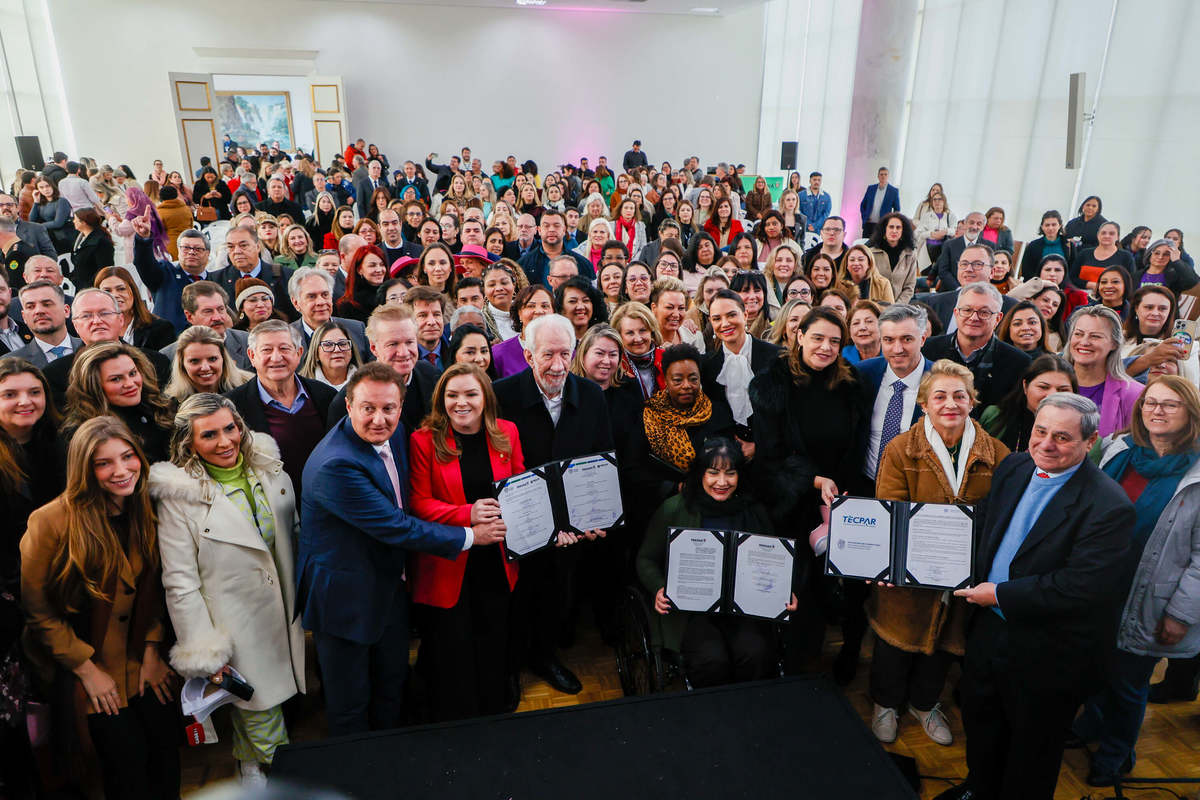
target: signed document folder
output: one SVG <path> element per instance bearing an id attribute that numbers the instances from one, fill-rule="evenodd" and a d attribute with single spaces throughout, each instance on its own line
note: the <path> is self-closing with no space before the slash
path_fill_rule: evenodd
<path id="1" fill-rule="evenodd" d="M 723 613 L 779 619 L 786 617 L 786 606 L 791 602 L 795 541 L 790 539 L 741 532 L 698 528 L 672 528 L 668 532 L 666 596 L 677 610 L 707 613 Z"/>
<path id="2" fill-rule="evenodd" d="M 957 589 L 972 585 L 977 529 L 975 509 L 967 505 L 890 501 L 864 497 L 842 496 L 835 499 L 831 508 L 825 575 L 889 582 L 899 586 L 936 589 Z"/>

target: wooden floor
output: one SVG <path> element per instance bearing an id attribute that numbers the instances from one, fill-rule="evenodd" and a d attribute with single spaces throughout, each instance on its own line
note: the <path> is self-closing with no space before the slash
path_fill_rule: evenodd
<path id="1" fill-rule="evenodd" d="M 1150 705 L 1138 745 L 1134 777 L 1181 776 L 1200 778 L 1200 702 Z M 572 696 L 557 693 L 541 680 L 523 674 L 523 699 L 519 711 L 564 707 L 622 697 L 612 653 L 592 630 L 581 631 L 580 641 L 563 659 L 585 684 L 582 693 Z M 952 747 L 939 746 L 927 738 L 911 716 L 901 717 L 900 737 L 888 750 L 915 758 L 921 775 L 952 779 L 957 784 L 966 774 L 961 720 L 947 693 L 944 700 L 956 739 Z M 224 739 L 221 743 L 186 749 L 183 755 L 183 794 L 185 798 L 199 789 L 234 777 L 234 766 L 229 748 L 227 726 L 218 721 L 218 728 Z M 1068 750 L 1060 776 L 1055 800 L 1070 800 L 1112 798 L 1113 789 L 1097 789 L 1086 786 L 1088 759 L 1083 750 Z M 319 698 L 310 698 L 290 728 L 293 741 L 309 741 L 322 737 L 324 723 Z M 869 644 L 864 649 L 864 661 L 847 692 L 852 705 L 868 723 L 873 705 L 867 695 Z M 921 798 L 933 798 L 951 784 L 947 781 L 923 780 Z M 1171 796 L 1165 791 L 1133 790 L 1125 796 L 1150 798 Z M 1196 797 L 1197 785 L 1176 785 L 1172 787 L 1182 797 Z M 826 669 L 830 665 L 838 644 L 832 641 L 826 649 Z M 950 677 L 951 686 L 959 677 L 956 667 Z M 1156 672 L 1155 680 L 1159 680 L 1165 661 Z"/>

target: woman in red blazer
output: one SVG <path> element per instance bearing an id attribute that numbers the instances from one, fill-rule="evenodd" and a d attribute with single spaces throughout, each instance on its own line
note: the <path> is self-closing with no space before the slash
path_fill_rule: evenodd
<path id="1" fill-rule="evenodd" d="M 506 560 L 503 543 L 465 549 L 453 560 L 423 553 L 410 554 L 408 565 L 409 584 L 422 621 L 422 636 L 416 669 L 429 685 L 433 719 L 440 721 L 499 713 L 507 710 L 507 672 L 506 655 L 510 598 L 517 579 L 517 565 Z M 410 439 L 411 512 L 423 520 L 466 527 L 499 517 L 499 505 L 492 495 L 492 482 L 525 471 L 516 425 L 497 418 L 497 402 L 487 375 L 474 364 L 460 363 L 446 369 L 435 387 L 429 415 Z"/>

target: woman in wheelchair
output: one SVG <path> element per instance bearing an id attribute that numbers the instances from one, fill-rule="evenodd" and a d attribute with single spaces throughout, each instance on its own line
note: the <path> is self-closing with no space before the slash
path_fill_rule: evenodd
<path id="1" fill-rule="evenodd" d="M 665 501 L 650 520 L 636 563 L 639 580 L 654 597 L 654 608 L 661 616 L 662 647 L 679 653 L 689 682 L 697 688 L 770 677 L 777 661 L 776 635 L 771 621 L 750 617 L 694 613 L 674 611 L 665 594 L 665 566 L 668 529 L 682 527 L 714 528 L 772 535 L 774 529 L 764 508 L 739 489 L 739 474 L 745 464 L 741 449 L 732 439 L 720 437 L 705 441 L 690 466 L 682 491 Z M 797 601 L 794 593 L 788 611 L 795 611 Z"/>

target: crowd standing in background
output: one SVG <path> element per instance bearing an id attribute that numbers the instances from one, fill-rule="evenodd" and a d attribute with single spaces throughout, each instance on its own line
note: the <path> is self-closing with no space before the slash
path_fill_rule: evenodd
<path id="1" fill-rule="evenodd" d="M 1197 275 L 1180 229 L 1121 228 L 1090 195 L 1070 219 L 1046 209 L 1037 231 L 1010 231 L 1003 207 L 955 210 L 936 182 L 908 217 L 885 166 L 860 200 L 861 238 L 852 239 L 818 173 L 792 173 L 780 194 L 739 165 L 651 162 L 638 140 L 615 166 L 603 156 L 545 169 L 511 155 L 487 164 L 465 147 L 446 161 L 390 159 L 361 138 L 324 164 L 271 142 L 245 147 L 226 139 L 222 157 L 185 176 L 158 160 L 144 183 L 129 169 L 56 153 L 41 171 L 20 171 L 0 207 L 0 474 L 6 523 L 0 566 L 0 774 L 4 797 L 69 796 L 101 785 L 107 798 L 178 797 L 181 679 L 240 676 L 256 690 L 229 710 L 240 780 L 262 784 L 300 694 L 320 691 L 331 735 L 515 711 L 525 670 L 566 694 L 583 688 L 562 657 L 588 610 L 607 644 L 619 640 L 618 596 L 636 585 L 661 623 L 661 640 L 693 687 L 816 671 L 829 625 L 842 627 L 832 676 L 844 687 L 855 677 L 867 631 L 875 635 L 869 678 L 872 733 L 887 744 L 909 723 L 940 745 L 952 743 L 950 717 L 961 714 L 970 776 L 942 798 L 1052 798 L 1064 747 L 1094 745 L 1088 783 L 1104 787 L 1132 768 L 1145 703 L 1195 700 L 1200 666 L 1200 358 L 1193 344 Z M 820 534 L 834 498 L 845 493 L 906 501 L 973 504 L 981 513 L 976 585 L 952 593 L 825 577 Z M 664 595 L 666 528 L 699 525 L 785 536 L 801 542 L 787 621 L 676 612 Z M 559 532 L 553 547 L 513 562 L 492 483 L 546 462 L 615 450 L 627 522 L 613 531 Z M 1159 659 L 1172 659 L 1166 682 L 1149 684 Z M 950 704 L 949 669 L 958 660 L 964 673 Z M 410 632 L 420 636 L 416 667 L 409 669 Z"/>

